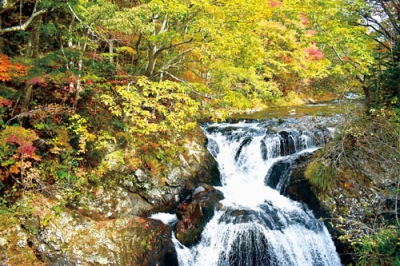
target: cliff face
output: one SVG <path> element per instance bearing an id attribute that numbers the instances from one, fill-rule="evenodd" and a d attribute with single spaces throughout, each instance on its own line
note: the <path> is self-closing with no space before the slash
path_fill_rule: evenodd
<path id="1" fill-rule="evenodd" d="M 20 209 L 19 213 L 1 215 L 0 219 L 7 222 L 0 234 L 2 259 L 0 265 L 14 264 L 37 265 L 43 264 L 52 265 L 171 265 L 177 264 L 175 251 L 171 239 L 171 228 L 159 221 L 148 218 L 149 214 L 160 211 L 168 211 L 175 207 L 186 198 L 199 183 L 217 184 L 219 179 L 216 162 L 202 144 L 203 139 L 199 138 L 187 144 L 187 154 L 180 155 L 180 164 L 170 168 L 155 179 L 147 169 L 137 169 L 112 185 L 97 186 L 77 196 L 66 204 L 67 190 L 59 190 L 47 196 L 37 193 L 26 193 L 15 205 Z"/>

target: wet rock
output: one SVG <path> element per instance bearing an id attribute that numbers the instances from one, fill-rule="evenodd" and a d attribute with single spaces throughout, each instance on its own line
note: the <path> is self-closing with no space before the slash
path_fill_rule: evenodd
<path id="1" fill-rule="evenodd" d="M 241 143 L 235 155 L 235 161 L 238 161 L 240 157 L 240 155 L 244 147 L 248 146 L 251 142 L 252 141 L 251 137 L 248 137 L 244 139 Z"/>
<path id="2" fill-rule="evenodd" d="M 274 164 L 270 169 L 267 174 L 264 180 L 265 185 L 277 190 L 282 194 L 283 194 L 289 182 L 290 178 L 290 174 L 293 168 L 292 164 L 290 160 L 285 160 L 287 161 L 279 161 Z"/>
<path id="3" fill-rule="evenodd" d="M 298 157 L 295 162 L 295 166 L 292 172 L 290 177 L 290 181 L 284 195 L 296 201 L 302 202 L 307 205 L 309 209 L 311 209 L 315 217 L 319 219 L 323 219 L 324 223 L 328 230 L 331 235 L 337 250 L 340 255 L 342 262 L 347 261 L 348 259 L 349 248 L 346 244 L 339 240 L 339 232 L 334 228 L 330 222 L 332 212 L 327 208 L 327 204 L 320 200 L 318 196 L 310 183 L 304 175 L 305 170 L 308 164 L 311 160 L 313 156 L 309 154 Z M 338 204 L 335 200 L 334 206 L 338 206 Z"/>
<path id="4" fill-rule="evenodd" d="M 202 184 L 200 188 L 197 188 L 190 199 L 179 206 L 177 213 L 179 220 L 176 226 L 175 233 L 176 231 L 176 238 L 183 244 L 187 246 L 191 246 L 199 241 L 200 235 L 203 230 L 206 223 L 211 219 L 214 214 L 215 209 L 219 201 L 223 199 L 222 193 L 211 186 Z"/>
<path id="5" fill-rule="evenodd" d="M 299 135 L 300 134 L 296 131 L 292 130 L 284 130 L 279 132 L 281 145 L 281 156 L 284 156 L 292 154 L 296 152 L 296 141 Z"/>
<path id="6" fill-rule="evenodd" d="M 292 172 L 290 176 L 290 180 L 286 189 L 284 195 L 296 201 L 302 202 L 306 204 L 313 212 L 317 218 L 325 218 L 329 217 L 329 213 L 323 209 L 316 195 L 312 189 L 312 187 L 308 180 L 304 177 L 304 172 L 308 164 L 313 156 L 312 154 L 307 154 L 302 156 L 301 156 L 295 160 L 295 164 Z"/>

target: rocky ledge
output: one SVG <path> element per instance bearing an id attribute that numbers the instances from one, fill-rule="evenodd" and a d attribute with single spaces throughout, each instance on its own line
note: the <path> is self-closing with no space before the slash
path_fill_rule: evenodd
<path id="1" fill-rule="evenodd" d="M 188 153 L 180 158 L 180 166 L 171 167 L 166 174 L 154 179 L 146 169 L 137 169 L 127 175 L 118 185 L 96 187 L 67 204 L 61 203 L 65 197 L 62 190 L 49 197 L 36 193 L 30 193 L 21 198 L 16 204 L 26 211 L 20 215 L 15 215 L 6 230 L 0 232 L 0 265 L 162 265 L 177 265 L 176 253 L 171 240 L 171 228 L 160 221 L 148 218 L 151 213 L 175 209 L 180 205 L 181 213 L 184 208 L 180 204 L 191 195 L 192 191 L 201 183 L 205 191 L 197 191 L 193 196 L 191 214 L 197 214 L 196 210 L 204 205 L 200 200 L 207 194 L 216 194 L 206 184 L 218 184 L 219 178 L 216 162 L 203 145 L 193 142 L 188 145 Z M 186 226 L 186 218 L 179 223 Z M 183 212 L 182 217 L 188 217 Z M 206 210 L 210 209 L 204 206 Z"/>

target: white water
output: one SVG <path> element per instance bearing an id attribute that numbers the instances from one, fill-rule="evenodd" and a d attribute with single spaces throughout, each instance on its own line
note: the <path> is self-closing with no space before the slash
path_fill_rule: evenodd
<path id="1" fill-rule="evenodd" d="M 149 218 L 162 221 L 164 224 L 169 225 L 173 225 L 178 222 L 178 219 L 176 214 L 164 213 L 161 212 L 161 213 L 152 214 Z"/>
<path id="2" fill-rule="evenodd" d="M 254 266 L 265 265 L 340 265 L 340 261 L 330 236 L 322 222 L 314 218 L 313 214 L 303 205 L 281 195 L 278 191 L 283 184 L 282 180 L 277 186 L 277 190 L 265 185 L 268 172 L 275 163 L 282 160 L 292 161 L 302 153 L 312 152 L 316 150 L 318 145 L 314 137 L 320 133 L 290 131 L 280 134 L 266 134 L 265 125 L 257 123 L 240 123 L 236 124 L 218 124 L 209 125 L 203 129 L 209 140 L 208 148 L 219 164 L 221 175 L 222 186 L 217 188 L 223 192 L 225 198 L 222 202 L 223 208 L 215 212 L 214 216 L 205 227 L 198 244 L 190 248 L 184 246 L 173 237 L 178 256 L 179 265 L 183 266 L 242 265 Z"/>

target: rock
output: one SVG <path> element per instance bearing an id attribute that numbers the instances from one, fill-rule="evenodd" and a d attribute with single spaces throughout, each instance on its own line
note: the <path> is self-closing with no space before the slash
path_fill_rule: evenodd
<path id="1" fill-rule="evenodd" d="M 287 161 L 279 161 L 275 163 L 274 164 L 270 169 L 267 174 L 264 180 L 265 185 L 277 190 L 282 194 L 283 194 L 288 184 L 290 178 L 290 174 L 292 170 L 292 165 L 290 160 L 285 160 Z"/>
<path id="2" fill-rule="evenodd" d="M 95 220 L 103 220 L 112 218 L 112 219 L 131 216 L 134 215 L 139 215 L 152 209 L 154 207 L 139 195 L 126 190 L 120 187 L 112 188 L 106 190 L 100 189 L 102 193 L 94 193 L 90 196 L 82 196 L 75 202 L 70 205 L 83 215 Z"/>
<path id="3" fill-rule="evenodd" d="M 176 231 L 176 238 L 183 244 L 187 246 L 191 246 L 199 241 L 201 233 L 205 225 L 212 217 L 219 201 L 223 199 L 222 193 L 211 186 L 202 183 L 201 188 L 197 188 L 193 193 L 193 196 L 187 201 L 183 203 L 178 207 L 177 214 L 179 221 L 176 226 L 175 233 Z"/>
<path id="4" fill-rule="evenodd" d="M 135 172 L 135 175 L 138 181 L 140 182 L 144 182 L 148 181 L 149 177 L 143 170 L 139 169 L 138 168 Z"/>
<path id="5" fill-rule="evenodd" d="M 308 208 L 312 210 L 316 218 L 323 219 L 324 223 L 328 230 L 331 235 L 337 250 L 339 254 L 344 254 L 340 256 L 342 261 L 346 261 L 350 258 L 347 254 L 349 253 L 349 247 L 338 239 L 339 232 L 334 228 L 330 222 L 332 217 L 332 213 L 329 209 L 327 204 L 320 200 L 317 194 L 310 183 L 303 174 L 305 170 L 312 157 L 312 154 L 306 154 L 296 159 L 294 168 L 290 176 L 289 183 L 285 191 L 284 195 L 296 201 L 306 204 Z M 333 206 L 338 206 L 337 201 L 340 196 L 330 198 L 332 199 L 337 199 L 332 202 Z"/>
<path id="6" fill-rule="evenodd" d="M 117 145 L 110 145 L 103 160 L 109 167 L 110 173 L 114 174 L 116 182 L 112 186 L 96 187 L 79 195 L 74 201 L 64 205 L 66 197 L 63 190 L 54 193 L 54 198 L 46 198 L 40 194 L 35 194 L 35 216 L 20 217 L 16 224 L 5 236 L 13 235 L 13 252 L 23 251 L 32 260 L 38 259 L 40 263 L 52 265 L 158 265 L 170 266 L 178 265 L 176 254 L 171 238 L 171 228 L 158 221 L 140 217 L 152 213 L 174 209 L 193 192 L 187 214 L 181 214 L 192 219 L 195 224 L 203 224 L 212 216 L 216 204 L 222 198 L 222 194 L 206 184 L 220 185 L 218 166 L 215 160 L 201 143 L 202 139 L 198 136 L 198 141 L 189 141 L 185 144 L 187 152 L 181 155 L 179 165 L 170 168 L 158 176 L 152 176 L 148 169 L 131 169 L 123 163 L 123 153 Z M 201 225 L 193 234 L 198 236 L 202 229 Z M 55 211 L 54 206 L 62 206 Z M 29 265 L 33 265 L 30 260 Z M 193 191 L 195 187 L 199 188 Z"/>
<path id="7" fill-rule="evenodd" d="M 187 176 L 187 173 L 185 173 L 184 169 L 180 167 L 174 167 L 170 173 L 168 174 L 167 179 L 166 181 L 167 185 L 172 186 L 177 186 L 181 185 L 179 179 L 185 176 Z"/>
<path id="8" fill-rule="evenodd" d="M 306 204 L 313 212 L 317 218 L 329 218 L 329 213 L 324 209 L 323 209 L 316 195 L 312 189 L 312 187 L 308 180 L 304 177 L 304 172 L 308 164 L 312 157 L 311 153 L 300 157 L 295 160 L 295 164 L 292 172 L 290 176 L 290 180 L 284 195 L 296 201 L 302 202 Z M 326 225 L 329 226 L 328 222 Z"/>
<path id="9" fill-rule="evenodd" d="M 73 217 L 64 211 L 63 213 L 51 220 L 48 225 L 30 238 L 29 240 L 39 259 L 48 265 L 167 265 L 178 265 L 176 253 L 171 238 L 170 240 L 171 229 L 160 221 L 144 218 L 135 217 L 116 219 L 98 222 L 82 216 Z"/>
<path id="10" fill-rule="evenodd" d="M 8 243 L 6 239 L 2 238 L 0 238 L 0 249 L 4 249 L 3 250 L 7 249 L 8 245 Z"/>
<path id="11" fill-rule="evenodd" d="M 192 194 L 195 195 L 198 193 L 200 193 L 206 190 L 203 186 L 198 186 L 193 192 Z"/>

